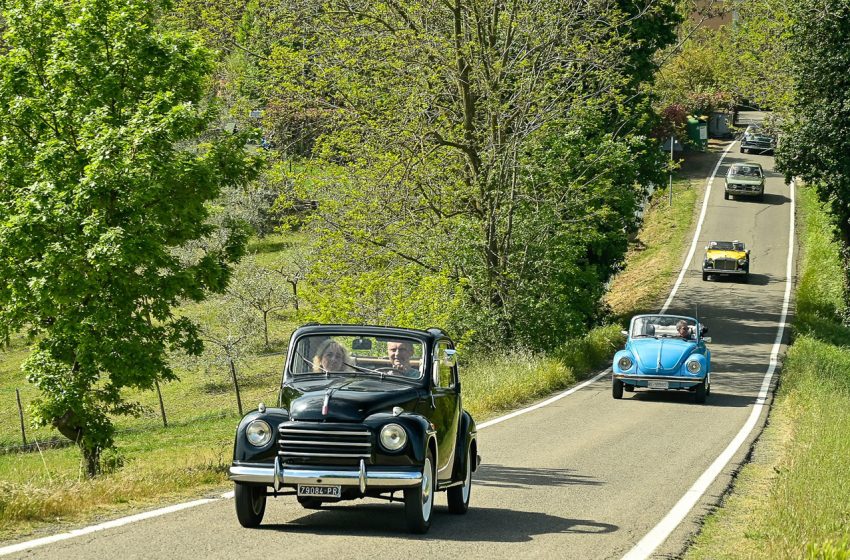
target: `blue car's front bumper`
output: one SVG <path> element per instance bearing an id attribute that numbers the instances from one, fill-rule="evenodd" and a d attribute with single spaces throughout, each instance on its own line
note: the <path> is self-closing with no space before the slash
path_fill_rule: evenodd
<path id="1" fill-rule="evenodd" d="M 623 382 L 623 383 L 637 387 L 650 387 L 650 381 L 663 382 L 667 382 L 667 389 L 688 389 L 700 384 L 705 380 L 705 376 L 698 376 L 690 377 L 674 375 L 646 375 L 619 373 L 614 373 L 613 377 Z"/>

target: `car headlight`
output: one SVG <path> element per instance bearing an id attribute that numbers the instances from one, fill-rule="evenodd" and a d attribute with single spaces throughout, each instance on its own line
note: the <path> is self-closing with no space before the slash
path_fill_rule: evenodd
<path id="1" fill-rule="evenodd" d="M 391 423 L 386 425 L 381 429 L 380 436 L 380 443 L 387 451 L 397 451 L 403 448 L 406 444 L 408 438 L 405 430 L 400 424 Z"/>
<path id="2" fill-rule="evenodd" d="M 249 423 L 246 429 L 246 437 L 249 443 L 257 447 L 263 447 L 270 442 L 272 435 L 271 427 L 266 421 L 257 419 Z"/>
<path id="3" fill-rule="evenodd" d="M 742 259 L 738 259 L 738 265 L 743 266 L 747 263 L 746 259 L 740 258 Z"/>
<path id="4" fill-rule="evenodd" d="M 687 362 L 686 366 L 688 371 L 692 374 L 696 374 L 700 372 L 701 368 L 701 363 L 695 360 L 691 361 Z"/>
<path id="5" fill-rule="evenodd" d="M 622 356 L 618 361 L 618 367 L 622 370 L 627 370 L 631 368 L 633 364 L 632 360 L 627 356 Z"/>

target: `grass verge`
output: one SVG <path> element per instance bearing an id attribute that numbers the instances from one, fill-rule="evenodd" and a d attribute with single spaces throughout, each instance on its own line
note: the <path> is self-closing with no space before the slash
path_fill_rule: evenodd
<path id="1" fill-rule="evenodd" d="M 709 517 L 685 558 L 691 559 L 746 558 L 801 558 L 831 560 L 850 559 L 850 414 L 850 331 L 839 319 L 846 311 L 840 246 L 835 240 L 829 217 L 812 189 L 802 188 L 798 198 L 803 256 L 800 265 L 796 299 L 797 311 L 793 323 L 794 341 L 787 354 L 781 373 L 781 384 L 771 411 L 769 423 L 754 450 L 752 461 L 743 467 L 722 507 Z"/>

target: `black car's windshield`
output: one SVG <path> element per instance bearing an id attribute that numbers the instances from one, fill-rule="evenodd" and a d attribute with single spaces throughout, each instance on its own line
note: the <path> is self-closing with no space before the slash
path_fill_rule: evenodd
<path id="1" fill-rule="evenodd" d="M 372 335 L 350 335 L 315 334 L 300 337 L 295 344 L 293 359 L 290 368 L 290 373 L 295 376 L 340 374 L 347 375 L 376 375 L 389 378 L 409 379 L 420 379 L 424 368 L 423 351 L 423 343 L 418 339 L 399 337 L 388 337 Z"/>
<path id="2" fill-rule="evenodd" d="M 684 340 L 695 340 L 696 326 L 696 321 L 692 318 L 664 315 L 648 315 L 635 318 L 632 323 L 631 334 L 631 338 L 640 338 L 644 337 L 661 338 L 676 338 Z"/>

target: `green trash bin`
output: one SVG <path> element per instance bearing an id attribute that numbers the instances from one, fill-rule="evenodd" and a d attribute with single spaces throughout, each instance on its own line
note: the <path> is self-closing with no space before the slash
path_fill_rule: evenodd
<path id="1" fill-rule="evenodd" d="M 689 115 L 687 118 L 687 134 L 691 147 L 698 151 L 706 151 L 708 143 L 708 116 L 703 116 L 697 117 Z"/>

